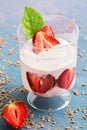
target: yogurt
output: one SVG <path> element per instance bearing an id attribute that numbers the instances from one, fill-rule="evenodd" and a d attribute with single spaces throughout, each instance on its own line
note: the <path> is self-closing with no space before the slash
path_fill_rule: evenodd
<path id="1" fill-rule="evenodd" d="M 38 54 L 33 53 L 33 48 L 32 41 L 30 40 L 26 43 L 24 45 L 21 49 L 20 52 L 21 68 L 22 72 L 22 79 L 24 87 L 30 92 L 33 92 L 28 81 L 26 77 L 26 72 L 29 72 L 34 73 L 40 75 L 38 76 L 46 75 L 50 74 L 51 75 L 57 79 L 64 70 L 67 69 L 72 68 L 76 66 L 76 58 L 77 54 L 76 47 L 75 47 L 70 44 L 66 40 L 59 38 L 57 38 L 60 43 L 52 48 L 47 50 L 48 51 L 44 50 Z M 49 90 L 45 93 L 35 93 L 41 96 L 49 97 L 61 95 L 61 94 L 67 92 L 65 91 L 69 91 L 68 90 L 58 87 L 55 83 L 55 86 L 51 89 Z M 73 86 L 75 79 L 75 75 L 73 79 L 73 80 L 69 88 L 71 88 Z"/>

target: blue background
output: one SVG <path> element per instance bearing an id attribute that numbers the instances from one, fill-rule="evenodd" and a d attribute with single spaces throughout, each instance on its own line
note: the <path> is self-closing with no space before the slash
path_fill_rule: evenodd
<path id="1" fill-rule="evenodd" d="M 4 73 L 8 75 L 10 79 L 10 82 L 5 85 L 3 85 L 3 88 L 7 91 L 13 89 L 11 88 L 20 87 L 12 94 L 15 96 L 20 99 L 24 97 L 26 97 L 24 101 L 32 111 L 31 113 L 34 113 L 35 116 L 34 119 L 38 119 L 39 122 L 38 115 L 42 115 L 46 116 L 47 113 L 44 113 L 36 110 L 32 108 L 29 105 L 26 100 L 27 94 L 28 93 L 23 93 L 19 92 L 19 90 L 22 86 L 21 76 L 20 67 L 16 67 L 13 65 L 5 65 L 3 61 L 4 59 L 8 60 L 8 59 L 14 62 L 19 61 L 19 56 L 14 52 L 18 51 L 18 46 L 15 40 L 13 39 L 16 37 L 16 33 L 17 27 L 20 23 L 21 18 L 23 14 L 23 10 L 25 6 L 30 6 L 34 8 L 43 14 L 61 14 L 65 16 L 75 20 L 75 21 L 81 29 L 80 32 L 78 45 L 79 45 L 78 53 L 77 68 L 77 77 L 76 82 L 71 93 L 72 98 L 68 108 L 64 108 L 64 109 L 53 113 L 52 112 L 50 116 L 52 119 L 56 119 L 56 126 L 55 124 L 52 128 L 51 123 L 52 122 L 45 122 L 43 123 L 45 126 L 44 130 L 48 130 L 49 127 L 50 129 L 51 130 L 55 130 L 55 128 L 58 128 L 58 130 L 63 130 L 68 126 L 72 125 L 72 130 L 76 130 L 74 128 L 78 127 L 78 130 L 82 129 L 81 126 L 84 125 L 84 126 L 83 130 L 87 130 L 87 118 L 83 119 L 84 112 L 83 114 L 82 110 L 87 107 L 87 95 L 85 94 L 87 91 L 87 86 L 83 88 L 82 84 L 86 83 L 87 85 L 87 71 L 84 71 L 83 68 L 87 68 L 87 19 L 87 1 L 85 0 L 58 0 L 9 0 L 0 0 L 0 37 L 1 37 L 7 41 L 7 42 L 6 46 L 2 49 L 0 49 L 0 53 L 4 54 L 3 55 L 0 59 L 0 71 L 2 71 L 2 67 L 5 67 Z M 68 118 L 68 114 L 64 115 L 64 112 L 69 108 L 77 111 L 74 115 L 74 121 L 78 123 L 79 124 L 71 124 L 71 120 L 72 119 Z M 6 124 L 2 119 L 0 116 L 0 130 L 14 130 Z M 8 49 L 10 48 L 14 48 L 12 55 L 8 55 Z M 78 90 L 79 94 L 78 96 L 74 95 L 72 91 L 74 90 Z M 7 100 L 2 100 L 3 104 L 5 104 Z M 30 130 L 34 130 L 34 126 L 31 126 Z M 78 111 L 78 107 L 80 107 L 81 111 Z M 1 80 L 3 76 L 4 75 L 0 76 L 0 80 Z M 79 54 L 82 54 L 82 57 L 79 57 Z M 87 109 L 86 108 L 86 112 L 85 114 L 87 114 Z M 22 130 L 26 130 L 23 127 Z M 84 37 L 86 38 L 84 41 Z M 14 79 L 11 78 L 14 77 Z M 67 118 L 64 117 L 66 116 Z"/>

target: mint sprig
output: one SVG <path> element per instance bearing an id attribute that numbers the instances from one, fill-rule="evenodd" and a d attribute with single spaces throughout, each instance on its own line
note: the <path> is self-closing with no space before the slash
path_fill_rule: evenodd
<path id="1" fill-rule="evenodd" d="M 22 29 L 28 38 L 32 38 L 35 32 L 37 31 L 43 26 L 44 22 L 43 18 L 42 17 L 39 13 L 40 12 L 38 12 L 32 8 L 30 7 L 25 7 L 24 10 L 24 14 L 22 18 L 21 25 L 22 25 Z"/>

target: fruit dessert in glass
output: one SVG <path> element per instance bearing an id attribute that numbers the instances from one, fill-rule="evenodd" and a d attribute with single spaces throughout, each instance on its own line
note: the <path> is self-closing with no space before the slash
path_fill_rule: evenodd
<path id="1" fill-rule="evenodd" d="M 17 31 L 18 41 L 20 48 L 19 53 L 20 51 L 21 68 L 23 85 L 29 92 L 27 99 L 30 105 L 39 110 L 43 110 L 44 111 L 48 109 L 57 110 L 61 109 L 65 107 L 69 104 L 71 98 L 70 94 L 70 90 L 74 85 L 76 77 L 76 72 L 77 52 L 77 48 L 78 38 L 79 32 L 78 27 L 74 22 L 67 18 L 59 15 L 45 15 L 41 16 L 37 11 L 29 7 L 25 7 L 24 12 L 24 14 L 22 18 L 22 21 Z"/>

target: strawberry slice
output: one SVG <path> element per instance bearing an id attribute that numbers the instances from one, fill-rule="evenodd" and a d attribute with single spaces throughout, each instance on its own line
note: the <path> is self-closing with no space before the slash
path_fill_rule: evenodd
<path id="1" fill-rule="evenodd" d="M 55 78 L 51 75 L 50 74 L 46 76 L 41 76 L 41 77 L 36 74 L 28 72 L 26 74 L 28 82 L 31 88 L 34 92 L 40 93 L 44 93 L 48 91 L 49 90 L 54 87 L 55 83 Z"/>
<path id="2" fill-rule="evenodd" d="M 40 93 L 45 93 L 46 92 L 55 86 L 55 78 L 51 75 L 50 74 L 45 77 L 43 76 L 42 78 L 41 76 L 40 84 L 40 88 L 39 89 Z"/>
<path id="3" fill-rule="evenodd" d="M 40 86 L 39 81 L 40 83 L 40 77 L 36 74 L 28 72 L 26 73 L 27 79 L 28 81 L 30 86 L 33 91 L 38 92 Z"/>
<path id="4" fill-rule="evenodd" d="M 28 110 L 26 105 L 24 104 L 26 103 L 20 102 L 11 102 L 8 104 L 6 104 L 1 114 L 2 118 L 12 127 L 16 129 L 17 129 L 21 128 L 24 124 L 26 120 L 28 114 Z"/>
<path id="5" fill-rule="evenodd" d="M 45 34 L 43 40 L 44 48 L 51 48 L 56 45 L 59 44 L 58 40 L 57 40 L 53 37 Z"/>
<path id="6" fill-rule="evenodd" d="M 75 68 L 71 68 L 73 69 L 68 69 L 64 70 L 57 80 L 57 83 L 60 88 L 68 89 L 70 86 L 73 80 L 75 73 Z"/>
<path id="7" fill-rule="evenodd" d="M 46 48 L 49 49 L 47 48 L 51 48 L 56 45 L 59 44 L 59 41 L 53 37 L 46 34 L 42 32 L 38 32 L 34 35 L 33 40 L 33 51 L 34 53 L 38 53 L 42 51 Z"/>
<path id="8" fill-rule="evenodd" d="M 45 33 L 50 36 L 54 37 L 55 36 L 51 26 L 49 25 L 45 25 L 44 27 L 39 30 Z"/>
<path id="9" fill-rule="evenodd" d="M 47 48 L 51 48 L 56 45 L 60 43 L 59 42 L 54 36 L 54 34 L 51 27 L 48 25 L 45 26 L 34 34 L 32 41 L 33 41 L 33 52 L 37 54 L 38 53 L 42 51 L 46 48 L 49 49 Z"/>

